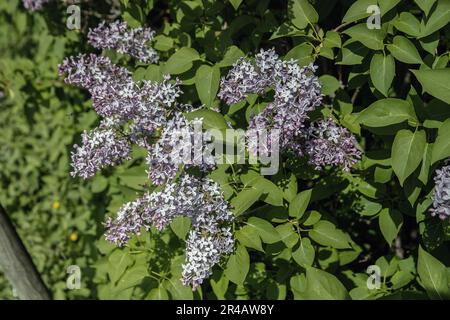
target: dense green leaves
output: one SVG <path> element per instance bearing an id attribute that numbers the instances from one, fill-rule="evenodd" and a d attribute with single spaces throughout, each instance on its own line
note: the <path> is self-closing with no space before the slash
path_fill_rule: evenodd
<path id="1" fill-rule="evenodd" d="M 424 27 L 421 28 L 420 37 L 425 37 L 430 35 L 436 31 L 446 26 L 450 21 L 450 0 L 437 0 L 437 4 L 435 8 L 427 20 Z"/>

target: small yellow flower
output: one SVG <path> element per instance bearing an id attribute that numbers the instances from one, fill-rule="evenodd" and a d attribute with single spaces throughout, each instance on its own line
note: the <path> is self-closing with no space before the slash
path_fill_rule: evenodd
<path id="1" fill-rule="evenodd" d="M 70 236 L 70 240 L 74 242 L 78 240 L 78 236 L 76 232 L 72 232 Z"/>
<path id="2" fill-rule="evenodd" d="M 60 207 L 60 202 L 58 201 L 54 201 L 52 205 L 52 208 L 55 209 L 59 209 Z"/>

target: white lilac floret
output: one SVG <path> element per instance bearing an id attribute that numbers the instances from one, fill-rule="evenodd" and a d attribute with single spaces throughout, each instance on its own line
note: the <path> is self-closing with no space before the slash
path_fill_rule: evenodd
<path id="1" fill-rule="evenodd" d="M 444 166 L 436 170 L 436 174 L 434 178 L 435 185 L 434 190 L 432 197 L 433 202 L 432 205 L 433 206 L 430 210 L 432 216 L 438 216 L 441 220 L 450 219 L 450 165 L 448 159 Z"/>
<path id="2" fill-rule="evenodd" d="M 91 45 L 99 49 L 111 49 L 123 54 L 127 54 L 145 63 L 157 63 L 159 59 L 157 52 L 153 48 L 149 47 L 149 42 L 154 38 L 154 32 L 149 28 L 143 28 L 141 27 L 129 29 L 126 22 L 116 21 L 109 24 L 102 22 L 99 26 L 94 29 L 91 29 L 88 34 L 88 40 Z"/>

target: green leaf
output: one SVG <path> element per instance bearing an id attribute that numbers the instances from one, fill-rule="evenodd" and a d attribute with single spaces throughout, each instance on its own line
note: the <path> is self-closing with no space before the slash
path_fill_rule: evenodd
<path id="1" fill-rule="evenodd" d="M 435 97 L 449 104 L 450 104 L 450 68 L 444 68 L 446 69 L 426 70 L 411 70 L 421 84 L 424 90 Z"/>
<path id="2" fill-rule="evenodd" d="M 189 218 L 187 217 L 180 217 L 182 216 L 175 218 L 170 224 L 171 228 L 174 232 L 180 239 L 184 240 L 189 231 L 191 226 L 191 222 Z"/>
<path id="3" fill-rule="evenodd" d="M 193 293 L 191 288 L 187 286 L 184 286 L 180 280 L 181 275 L 176 275 L 166 282 L 164 282 L 166 290 L 170 292 L 172 299 L 177 300 L 192 300 L 193 298 Z"/>
<path id="4" fill-rule="evenodd" d="M 296 233 L 292 224 L 288 222 L 288 223 L 283 224 L 276 227 L 276 231 L 277 231 L 281 240 L 286 246 L 286 247 L 291 248 L 295 246 L 298 242 L 300 236 Z"/>
<path id="5" fill-rule="evenodd" d="M 386 208 L 380 212 L 379 217 L 379 223 L 380 229 L 385 239 L 389 245 L 392 245 L 393 240 L 397 237 L 397 235 L 401 228 L 403 223 L 403 217 L 400 211 Z"/>
<path id="6" fill-rule="evenodd" d="M 110 267 L 108 271 L 109 276 L 112 283 L 115 284 L 124 273 L 128 266 L 130 266 L 133 262 L 132 258 L 127 250 L 123 249 L 115 249 L 112 253 L 108 258 L 109 264 L 110 262 Z"/>
<path id="7" fill-rule="evenodd" d="M 431 299 L 437 299 L 441 300 L 450 298 L 450 289 L 449 285 L 450 281 L 448 273 L 445 266 L 438 260 L 419 246 L 418 261 L 417 269 L 421 285 L 426 289 L 427 293 Z"/>
<path id="8" fill-rule="evenodd" d="M 323 43 L 324 47 L 331 48 L 339 48 L 343 45 L 342 44 L 341 38 L 338 32 L 332 31 L 327 31 L 325 38 Z"/>
<path id="9" fill-rule="evenodd" d="M 363 60 L 370 50 L 362 44 L 356 41 L 350 40 L 345 43 L 342 49 L 339 53 L 340 60 L 335 64 L 348 65 L 356 65 L 361 64 Z"/>
<path id="10" fill-rule="evenodd" d="M 104 191 L 108 186 L 109 182 L 107 181 L 109 180 L 102 176 L 97 176 L 93 181 L 91 187 L 92 192 L 95 193 L 100 193 Z"/>
<path id="11" fill-rule="evenodd" d="M 290 5 L 292 9 L 293 15 L 291 22 L 293 25 L 300 29 L 305 29 L 309 24 L 313 24 L 317 23 L 319 18 L 318 14 L 312 5 L 306 0 L 290 0 Z"/>
<path id="12" fill-rule="evenodd" d="M 316 242 L 320 244 L 325 246 L 329 246 L 338 249 L 343 249 L 352 248 L 349 244 L 348 237 L 342 230 L 336 229 L 335 225 L 328 221 L 322 220 L 315 224 L 313 229 L 309 233 L 310 237 Z"/>
<path id="13" fill-rule="evenodd" d="M 181 74 L 187 71 L 192 68 L 193 62 L 200 59 L 200 57 L 198 53 L 195 49 L 186 47 L 182 47 L 173 54 L 167 61 L 163 69 L 165 74 Z"/>
<path id="14" fill-rule="evenodd" d="M 433 164 L 440 160 L 441 160 L 450 156 L 450 119 L 447 119 L 441 126 L 438 131 L 438 135 L 434 144 L 433 147 L 431 159 L 431 164 Z"/>
<path id="15" fill-rule="evenodd" d="M 253 187 L 245 189 L 238 193 L 238 195 L 231 200 L 231 205 L 234 209 L 233 210 L 235 215 L 238 216 L 245 212 L 248 209 L 257 201 L 258 201 L 262 194 L 263 193 L 259 190 L 258 190 Z"/>
<path id="16" fill-rule="evenodd" d="M 223 58 L 217 65 L 220 67 L 227 67 L 231 66 L 240 58 L 245 56 L 245 55 L 237 46 L 231 45 L 233 46 L 228 47 L 225 53 Z"/>
<path id="17" fill-rule="evenodd" d="M 228 128 L 227 122 L 226 121 L 222 114 L 209 109 L 200 109 L 192 112 L 186 113 L 184 115 L 186 119 L 191 120 L 198 118 L 203 118 L 203 129 L 215 129 L 224 130 Z"/>
<path id="18" fill-rule="evenodd" d="M 306 210 L 311 198 L 312 190 L 313 189 L 309 189 L 301 192 L 297 194 L 295 198 L 292 200 L 289 206 L 289 215 L 298 219 L 302 217 Z"/>
<path id="19" fill-rule="evenodd" d="M 423 10 L 425 14 L 427 17 L 431 9 L 436 1 L 437 0 L 414 0 L 419 7 Z"/>
<path id="20" fill-rule="evenodd" d="M 229 0 L 229 1 L 232 5 L 235 10 L 238 10 L 239 7 L 243 1 L 244 0 Z"/>
<path id="21" fill-rule="evenodd" d="M 195 81 L 195 85 L 201 102 L 209 108 L 213 107 L 213 103 L 219 88 L 220 80 L 220 72 L 219 68 L 215 66 L 213 67 L 207 65 L 203 65 L 196 71 Z"/>
<path id="22" fill-rule="evenodd" d="M 332 95 L 339 89 L 341 85 L 339 81 L 333 76 L 329 75 L 324 75 L 319 78 L 319 80 L 322 86 L 322 93 L 326 95 Z"/>
<path id="23" fill-rule="evenodd" d="M 370 69 L 370 76 L 373 84 L 377 90 L 381 92 L 384 96 L 388 97 L 388 91 L 391 85 L 395 75 L 395 62 L 391 55 L 375 54 L 371 60 Z"/>
<path id="24" fill-rule="evenodd" d="M 215 275 L 217 274 L 216 271 L 210 279 L 210 283 L 213 291 L 219 300 L 226 300 L 225 295 L 228 289 L 229 285 L 229 280 L 224 275 L 222 271 L 219 278 Z"/>
<path id="25" fill-rule="evenodd" d="M 386 45 L 388 49 L 395 58 L 399 61 L 410 64 L 422 64 L 423 62 L 421 57 L 416 47 L 410 40 L 405 37 L 401 36 L 396 36 L 393 40 L 393 44 Z"/>
<path id="26" fill-rule="evenodd" d="M 344 16 L 342 20 L 342 22 L 347 23 L 353 22 L 362 19 L 366 18 L 370 16 L 370 13 L 367 12 L 367 8 L 371 5 L 376 5 L 378 1 L 374 0 L 358 0 L 352 4 Z"/>
<path id="27" fill-rule="evenodd" d="M 346 289 L 342 283 L 333 275 L 327 272 L 312 267 L 306 268 L 306 283 L 307 281 L 306 292 L 307 298 L 313 300 L 344 300 L 351 299 Z"/>
<path id="28" fill-rule="evenodd" d="M 230 256 L 228 260 L 226 268 L 224 271 L 225 275 L 229 280 L 238 285 L 243 285 L 244 282 L 250 267 L 250 259 L 247 251 L 244 246 L 238 245 L 235 253 Z"/>
<path id="29" fill-rule="evenodd" d="M 429 173 L 432 157 L 432 153 L 434 145 L 432 144 L 428 144 L 427 142 L 424 152 L 422 162 L 420 173 L 418 177 L 419 180 L 425 185 L 428 183 Z"/>
<path id="30" fill-rule="evenodd" d="M 420 36 L 422 38 L 427 36 L 441 29 L 447 25 L 450 21 L 450 0 L 438 0 L 437 6 L 433 12 L 427 20 L 425 27 L 421 29 Z"/>
<path id="31" fill-rule="evenodd" d="M 255 249 L 259 251 L 264 252 L 262 246 L 260 237 L 255 236 L 255 231 L 253 227 L 249 226 L 245 226 L 239 230 L 235 233 L 236 238 L 238 239 L 240 243 L 247 247 Z"/>
<path id="32" fill-rule="evenodd" d="M 426 133 L 422 130 L 416 130 L 414 133 L 409 130 L 400 130 L 396 135 L 392 147 L 391 157 L 392 159 L 392 167 L 399 180 L 400 184 L 403 186 L 404 181 L 412 174 L 419 165 L 422 160 L 423 153 L 426 145 Z"/>
<path id="33" fill-rule="evenodd" d="M 399 17 L 395 18 L 393 22 L 394 27 L 400 31 L 412 36 L 416 37 L 419 36 L 420 32 L 420 26 L 421 28 L 420 22 L 414 15 L 409 12 L 402 12 Z"/>
<path id="34" fill-rule="evenodd" d="M 284 60 L 289 61 L 287 60 L 293 59 L 297 60 L 297 62 L 300 66 L 304 66 L 308 64 L 312 61 L 312 46 L 306 43 L 303 43 L 293 48 L 285 55 Z"/>
<path id="35" fill-rule="evenodd" d="M 314 247 L 313 247 L 309 238 L 301 238 L 301 243 L 298 249 L 297 250 L 292 252 L 292 256 L 295 262 L 299 264 L 301 266 L 305 268 L 312 266 L 315 256 L 315 252 Z"/>
<path id="36" fill-rule="evenodd" d="M 366 23 L 361 23 L 350 28 L 344 31 L 345 34 L 349 35 L 352 39 L 360 42 L 368 48 L 375 50 L 382 50 L 384 47 L 383 41 L 385 34 L 381 29 L 368 29 Z"/>
<path id="37" fill-rule="evenodd" d="M 241 179 L 245 186 L 251 186 L 258 190 L 260 190 L 264 196 L 260 198 L 263 201 L 274 206 L 283 206 L 283 196 L 284 198 L 283 192 L 276 184 L 260 175 L 260 174 L 254 171 L 249 171 L 248 173 L 241 175 Z"/>
<path id="38" fill-rule="evenodd" d="M 398 4 L 402 0 L 378 0 L 378 5 L 380 6 L 381 16 L 383 16 Z"/>
<path id="39" fill-rule="evenodd" d="M 403 122 L 407 120 L 410 121 L 417 121 L 413 106 L 408 102 L 401 99 L 388 98 L 386 99 L 378 100 L 362 111 L 359 115 L 357 120 L 361 123 L 369 127 L 382 127 Z"/>
<path id="40" fill-rule="evenodd" d="M 154 48 L 159 51 L 166 51 L 170 50 L 173 46 L 174 42 L 173 38 L 167 36 L 161 35 L 159 35 L 154 38 L 155 44 L 154 43 Z"/>
<path id="41" fill-rule="evenodd" d="M 169 297 L 167 292 L 165 288 L 164 289 L 161 285 L 157 288 L 155 288 L 150 291 L 146 298 L 146 299 L 151 300 L 169 300 Z"/>
<path id="42" fill-rule="evenodd" d="M 281 240 L 279 233 L 277 231 L 273 225 L 269 222 L 263 219 L 255 217 L 251 217 L 247 222 L 247 225 L 253 228 L 255 233 L 260 236 L 263 242 L 269 244 L 277 242 Z"/>
<path id="43" fill-rule="evenodd" d="M 120 279 L 118 282 L 116 287 L 118 291 L 126 290 L 130 288 L 133 288 L 137 286 L 142 283 L 143 279 L 149 275 L 148 270 L 148 265 L 136 264 L 132 267 L 127 269 L 124 274 Z"/>

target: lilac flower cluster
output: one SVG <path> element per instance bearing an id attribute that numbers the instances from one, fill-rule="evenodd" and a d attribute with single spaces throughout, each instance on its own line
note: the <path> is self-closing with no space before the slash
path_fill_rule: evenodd
<path id="1" fill-rule="evenodd" d="M 447 160 L 444 166 L 436 171 L 436 176 L 434 177 L 435 185 L 434 191 L 432 197 L 433 202 L 433 206 L 430 210 L 432 216 L 438 216 L 441 220 L 450 219 L 450 167 L 449 160 Z"/>
<path id="2" fill-rule="evenodd" d="M 89 43 L 96 48 L 101 49 L 111 49 L 123 54 L 127 54 L 145 63 L 157 63 L 159 59 L 157 52 L 147 44 L 154 38 L 154 32 L 149 28 L 140 28 L 128 29 L 128 26 L 126 22 L 116 21 L 108 25 L 104 22 L 94 29 L 90 29 L 88 36 Z"/>
<path id="3" fill-rule="evenodd" d="M 317 168 L 315 169 L 320 169 L 328 165 L 342 165 L 345 171 L 349 171 L 354 164 L 361 158 L 361 151 L 356 147 L 357 143 L 355 137 L 345 128 L 337 126 L 331 117 L 326 121 L 322 120 L 311 124 L 311 127 L 308 128 L 308 134 L 303 145 L 299 145 L 299 148 L 304 148 L 304 154 L 309 155 L 309 162 Z"/>
<path id="4" fill-rule="evenodd" d="M 158 141 L 149 147 L 147 161 L 149 168 L 148 173 L 149 177 L 154 184 L 159 185 L 163 184 L 173 179 L 179 170 L 179 166 L 183 165 L 186 169 L 194 166 L 203 171 L 207 171 L 212 170 L 215 166 L 214 156 L 205 154 L 205 144 L 208 140 L 207 133 L 202 132 L 203 123 L 202 119 L 187 120 L 180 112 L 174 114 L 173 118 L 167 121 L 166 125 Z"/>
<path id="5" fill-rule="evenodd" d="M 37 11 L 42 9 L 44 5 L 50 2 L 50 0 L 24 0 L 22 1 L 25 8 L 30 11 Z"/>
<path id="6" fill-rule="evenodd" d="M 201 179 L 185 174 L 180 177 L 179 181 L 166 184 L 161 191 L 147 194 L 133 202 L 125 204 L 119 211 L 117 218 L 114 220 L 110 218 L 106 221 L 106 239 L 120 246 L 125 245 L 132 235 L 139 235 L 142 228 L 149 230 L 152 226 L 161 231 L 175 218 L 180 216 L 189 217 L 192 223 L 192 229 L 186 242 L 186 261 L 183 265 L 182 280 L 185 285 L 191 285 L 194 291 L 212 272 L 212 267 L 219 262 L 224 255 L 232 252 L 234 244 L 230 226 L 233 220 L 233 216 L 227 203 L 224 199 L 218 184 L 207 178 Z"/>
<path id="7" fill-rule="evenodd" d="M 140 198 L 121 207 L 115 219 L 109 218 L 105 221 L 106 231 L 105 238 L 119 246 L 124 246 L 131 237 L 153 227 L 161 231 L 175 218 L 180 216 L 189 217 L 193 225 L 186 242 L 186 261 L 183 267 L 182 281 L 186 285 L 191 285 L 194 290 L 212 273 L 211 269 L 224 255 L 233 251 L 234 241 L 231 231 L 233 216 L 218 184 L 209 179 L 200 179 L 184 173 L 178 176 L 180 166 L 187 168 L 195 166 L 202 170 L 209 170 L 215 165 L 213 156 L 205 157 L 206 142 L 209 142 L 209 134 L 202 131 L 203 119 L 187 120 L 183 115 L 183 111 L 193 111 L 193 106 L 180 104 L 176 101 L 181 93 L 179 80 L 171 81 L 169 76 L 164 77 L 163 82 L 155 83 L 147 81 L 135 82 L 127 69 L 116 65 L 107 57 L 92 54 L 66 58 L 59 68 L 60 73 L 65 75 L 65 82 L 88 90 L 93 100 L 93 108 L 102 118 L 99 126 L 91 131 L 83 133 L 81 146 L 75 145 L 72 154 L 72 175 L 84 178 L 92 177 L 99 170 L 107 166 L 117 165 L 130 157 L 132 143 L 148 149 L 148 174 L 153 183 L 161 186 L 161 191 L 151 193 L 147 192 Z M 126 24 L 114 23 L 108 27 L 103 24 L 90 32 L 89 37 L 91 43 L 98 48 L 109 48 L 132 55 L 143 61 L 157 61 L 157 56 L 143 44 L 154 35 L 149 29 L 126 31 Z"/>
<path id="8" fill-rule="evenodd" d="M 66 58 L 59 68 L 60 73 L 65 75 L 65 82 L 74 85 L 87 89 L 91 95 L 94 109 L 103 119 L 103 129 L 99 132 L 113 132 L 104 129 L 109 126 L 114 126 L 116 131 L 121 131 L 121 138 L 117 140 L 117 148 L 110 144 L 111 150 L 122 149 L 125 145 L 126 140 L 137 144 L 148 149 L 153 149 L 148 142 L 149 138 L 153 136 L 155 131 L 159 130 L 167 124 L 169 113 L 176 110 L 185 111 L 191 110 L 192 106 L 176 104 L 176 100 L 181 94 L 179 79 L 172 83 L 167 75 L 162 82 L 158 83 L 147 81 L 136 83 L 127 69 L 113 64 L 109 58 L 91 54 Z M 109 165 L 117 164 L 117 161 L 109 161 L 105 158 L 97 158 L 96 165 L 87 166 L 86 162 L 92 163 L 92 160 L 82 159 L 83 155 L 88 158 L 85 150 L 92 150 L 91 146 L 87 145 L 85 148 L 76 146 L 77 152 L 72 155 L 73 174 L 84 178 L 91 177 L 95 171 Z M 84 134 L 83 144 L 90 144 L 91 135 Z M 106 161 L 102 166 L 101 161 Z"/>
<path id="9" fill-rule="evenodd" d="M 85 131 L 82 135 L 82 146 L 75 145 L 72 154 L 72 160 L 73 170 L 71 173 L 72 176 L 80 176 L 85 179 L 92 177 L 99 170 L 107 166 L 111 166 L 119 164 L 124 160 L 130 159 L 131 147 L 126 139 L 119 134 L 114 128 L 102 123 L 100 126 L 94 129 L 89 132 Z"/>
<path id="10" fill-rule="evenodd" d="M 285 61 L 280 60 L 273 48 L 269 50 L 262 50 L 255 57 L 254 64 L 243 57 L 235 63 L 226 78 L 222 78 L 220 91 L 218 96 L 228 104 L 236 103 L 246 98 L 248 94 L 264 94 L 267 89 L 274 89 L 274 98 L 261 113 L 252 116 L 249 122 L 249 131 L 251 136 L 248 142 L 249 153 L 256 155 L 262 146 L 254 139 L 255 133 L 272 131 L 277 130 L 278 134 L 273 137 L 280 140 L 280 148 L 284 151 L 294 151 L 301 156 L 310 155 L 310 163 L 320 168 L 328 164 L 341 165 L 347 170 L 360 158 L 360 153 L 356 146 L 356 140 L 346 129 L 337 127 L 332 120 L 325 121 L 314 124 L 309 123 L 308 113 L 314 110 L 322 104 L 321 86 L 318 79 L 315 75 L 316 67 L 311 64 L 307 66 L 300 67 L 295 60 Z M 272 138 L 268 133 L 264 149 L 271 150 Z"/>

